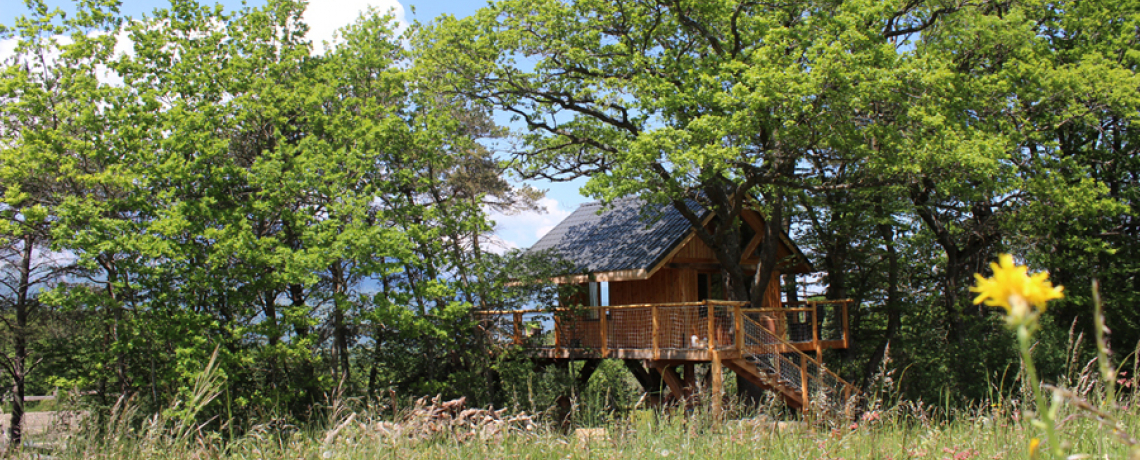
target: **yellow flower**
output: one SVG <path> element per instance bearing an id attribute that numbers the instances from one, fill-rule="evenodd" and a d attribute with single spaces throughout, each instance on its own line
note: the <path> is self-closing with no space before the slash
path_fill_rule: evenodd
<path id="1" fill-rule="evenodd" d="M 1031 459 L 1037 458 L 1037 453 L 1040 443 L 1040 439 L 1036 438 L 1031 438 L 1029 445 L 1029 454 Z"/>
<path id="2" fill-rule="evenodd" d="M 1055 287 L 1048 280 L 1048 272 L 1042 272 L 1029 276 L 1027 267 L 1015 265 L 1012 255 L 1002 253 L 999 257 L 999 263 L 990 263 L 993 274 L 993 278 L 987 278 L 975 273 L 976 285 L 969 290 L 978 294 L 972 303 L 977 304 L 984 303 L 988 306 L 1004 308 L 1007 312 L 1007 318 L 1012 322 L 1020 322 L 1032 313 L 1030 307 L 1043 312 L 1049 300 L 1063 298 L 1062 286 Z"/>

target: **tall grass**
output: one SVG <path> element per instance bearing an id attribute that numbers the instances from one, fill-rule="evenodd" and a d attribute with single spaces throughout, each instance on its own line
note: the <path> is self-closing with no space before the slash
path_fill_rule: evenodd
<path id="1" fill-rule="evenodd" d="M 736 402 L 726 405 L 726 416 L 714 416 L 706 402 L 689 407 L 649 408 L 641 406 L 625 411 L 585 410 L 569 431 L 561 428 L 550 411 L 539 411 L 536 426 L 519 425 L 496 430 L 433 423 L 413 405 L 365 410 L 339 400 L 329 401 L 326 419 L 303 428 L 273 421 L 247 428 L 243 434 L 227 441 L 201 428 L 201 415 L 192 410 L 216 396 L 216 382 L 204 371 L 186 403 L 173 403 L 163 414 L 141 417 L 130 401 L 121 401 L 101 430 L 93 427 L 53 453 L 57 458 L 336 459 L 447 459 L 506 458 L 551 459 L 864 459 L 1029 459 L 1027 446 L 1041 431 L 1031 423 L 1023 394 L 1008 395 L 963 408 L 896 399 L 891 372 L 884 367 L 878 388 L 864 413 L 854 420 L 795 416 L 772 400 L 758 408 Z M 1098 458 L 1128 458 L 1131 454 L 1130 437 L 1140 429 L 1140 395 L 1129 391 L 1137 383 L 1133 375 L 1109 405 L 1104 387 L 1085 388 L 1085 397 L 1071 393 L 1072 403 L 1059 406 L 1057 431 L 1070 450 Z M 1076 375 L 1077 382 L 1101 381 L 1095 377 Z M 1099 366 L 1085 366 L 1085 373 L 1100 374 Z M 605 398 L 590 399 L 585 403 L 605 404 Z M 589 429 L 574 430 L 585 424 Z"/>
<path id="2" fill-rule="evenodd" d="M 121 436 L 98 443 L 78 444 L 57 453 L 60 458 L 226 458 L 231 459 L 286 458 L 401 459 L 410 458 L 469 459 L 480 458 L 585 459 L 653 458 L 750 459 L 860 459 L 864 458 L 999 459 L 1027 458 L 1026 447 L 1037 431 L 1013 405 L 981 404 L 972 408 L 948 410 L 916 402 L 906 402 L 874 412 L 868 412 L 856 422 L 780 420 L 762 413 L 747 419 L 716 419 L 703 405 L 689 411 L 679 410 L 641 409 L 613 418 L 601 428 L 586 432 L 563 432 L 546 423 L 532 430 L 517 430 L 486 436 L 465 436 L 457 431 L 393 433 L 384 426 L 408 414 L 345 412 L 319 426 L 304 428 L 275 425 L 258 426 L 226 444 L 200 433 L 192 432 L 188 442 L 177 442 L 179 429 L 149 430 L 138 436 Z M 1107 434 L 1095 419 L 1078 416 L 1079 408 L 1063 413 L 1058 429 L 1075 450 L 1100 458 L 1128 458 L 1129 446 Z M 1128 414 L 1120 418 L 1126 430 L 1133 432 L 1140 427 L 1140 416 Z"/>
<path id="3" fill-rule="evenodd" d="M 223 440 L 219 434 L 229 427 L 225 421 L 206 431 L 202 411 L 218 394 L 221 381 L 216 368 L 216 353 L 195 380 L 192 391 L 161 413 L 144 417 L 130 400 L 120 400 L 99 425 L 91 426 L 52 453 L 60 458 L 330 459 L 449 459 L 502 458 L 555 459 L 756 459 L 905 459 L 1140 458 L 1140 396 L 1136 372 L 1140 357 L 1132 354 L 1131 376 L 1110 365 L 1100 303 L 1096 299 L 1097 357 L 1082 366 L 1077 359 L 1083 336 L 1070 334 L 1068 371 L 1060 379 L 1064 387 L 1038 384 L 1031 370 L 1031 343 L 1022 341 L 1024 365 L 1014 389 L 995 388 L 989 399 L 968 407 L 901 399 L 888 354 L 870 387 L 862 413 L 853 419 L 810 414 L 803 416 L 787 409 L 774 398 L 755 406 L 732 401 L 723 412 L 713 413 L 708 395 L 698 390 L 690 404 L 650 409 L 641 401 L 626 407 L 610 391 L 613 381 L 602 391 L 571 392 L 569 425 L 563 422 L 564 409 L 538 407 L 532 391 L 528 391 L 528 405 L 514 407 L 511 412 L 465 411 L 457 404 L 447 409 L 438 401 L 363 408 L 338 395 L 330 396 L 324 420 L 300 428 L 276 420 L 245 428 L 240 435 Z M 1043 430 L 1056 448 L 1040 445 Z M 603 368 L 602 376 L 615 375 L 614 369 Z"/>
<path id="4" fill-rule="evenodd" d="M 526 416 L 536 424 L 504 424 L 496 428 L 434 421 L 419 405 L 404 403 L 366 407 L 351 399 L 330 394 L 322 420 L 300 427 L 274 420 L 240 429 L 241 434 L 223 440 L 228 424 L 200 413 L 217 396 L 220 383 L 214 358 L 206 365 L 185 397 L 157 414 L 144 416 L 131 400 L 120 400 L 98 426 L 90 426 L 51 452 L 55 458 L 337 459 L 447 459 L 504 458 L 553 459 L 736 459 L 899 459 L 918 458 L 963 460 L 1030 458 L 1028 445 L 1041 434 L 1041 427 L 1033 425 L 1033 395 L 1022 383 L 1012 391 L 997 388 L 990 399 L 969 407 L 953 408 L 941 403 L 901 400 L 896 376 L 887 359 L 875 379 L 862 413 L 854 419 L 798 415 L 774 398 L 757 406 L 731 401 L 719 417 L 712 414 L 707 395 L 698 391 L 689 407 L 649 408 L 643 403 L 622 407 L 606 392 L 590 391 L 574 396 L 570 426 L 560 424 L 558 408 L 516 407 L 510 412 L 528 411 Z M 1125 378 L 1112 368 L 1108 373 L 1091 361 L 1063 382 L 1071 387 L 1050 392 L 1063 402 L 1056 405 L 1056 432 L 1068 451 L 1088 455 L 1074 458 L 1134 458 L 1134 435 L 1140 432 L 1140 395 L 1133 391 L 1138 382 L 1135 373 Z M 1119 388 L 1111 392 L 1104 383 L 1108 375 Z M 508 412 L 501 419 L 512 420 Z"/>

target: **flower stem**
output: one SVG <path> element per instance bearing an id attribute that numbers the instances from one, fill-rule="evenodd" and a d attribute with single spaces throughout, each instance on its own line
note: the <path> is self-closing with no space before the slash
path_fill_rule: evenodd
<path id="1" fill-rule="evenodd" d="M 1046 432 L 1046 438 L 1053 455 L 1059 457 L 1063 456 L 1058 438 L 1055 432 L 1055 426 L 1053 418 L 1053 412 L 1047 404 L 1045 396 L 1040 383 L 1031 353 L 1031 332 L 1028 325 L 1024 323 L 1018 326 L 1017 335 L 1020 353 L 1026 369 L 1027 378 L 1035 397 L 1037 417 L 1044 425 Z"/>

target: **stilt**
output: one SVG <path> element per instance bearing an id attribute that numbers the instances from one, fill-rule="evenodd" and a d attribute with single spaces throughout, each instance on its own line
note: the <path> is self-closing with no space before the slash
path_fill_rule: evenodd
<path id="1" fill-rule="evenodd" d="M 680 401 L 685 401 L 687 396 L 683 382 L 676 372 L 673 366 L 658 367 L 665 382 L 676 399 Z"/>
<path id="2" fill-rule="evenodd" d="M 662 386 L 662 380 L 660 374 L 654 369 L 647 370 L 642 364 L 642 360 L 632 359 L 623 359 L 623 363 L 642 387 L 648 396 L 649 403 L 655 406 L 661 403 L 660 395 Z"/>
<path id="3" fill-rule="evenodd" d="M 582 368 L 578 374 L 576 384 L 579 392 L 584 391 L 588 384 L 590 379 L 600 365 L 602 360 L 600 359 L 586 359 Z"/>
<path id="4" fill-rule="evenodd" d="M 711 371 L 712 375 L 711 396 L 712 400 L 712 410 L 714 417 L 720 418 L 722 412 L 723 390 L 723 371 L 721 362 L 719 358 L 719 352 L 714 351 L 712 354 Z"/>

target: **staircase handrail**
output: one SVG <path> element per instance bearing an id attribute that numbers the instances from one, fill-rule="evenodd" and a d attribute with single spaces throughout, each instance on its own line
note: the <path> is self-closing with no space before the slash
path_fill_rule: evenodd
<path id="1" fill-rule="evenodd" d="M 799 355 L 802 360 L 813 363 L 823 372 L 829 375 L 843 385 L 843 390 L 851 390 L 851 395 L 862 395 L 859 389 L 829 370 L 820 362 L 805 353 L 773 332 L 769 331 L 770 336 L 778 341 L 779 344 L 784 345 L 784 348 L 792 350 Z M 767 331 L 768 329 L 756 321 L 744 315 L 743 319 L 749 322 L 755 327 L 761 328 Z M 807 376 L 823 383 L 823 379 L 808 373 Z M 792 362 L 793 366 L 796 363 Z"/>

